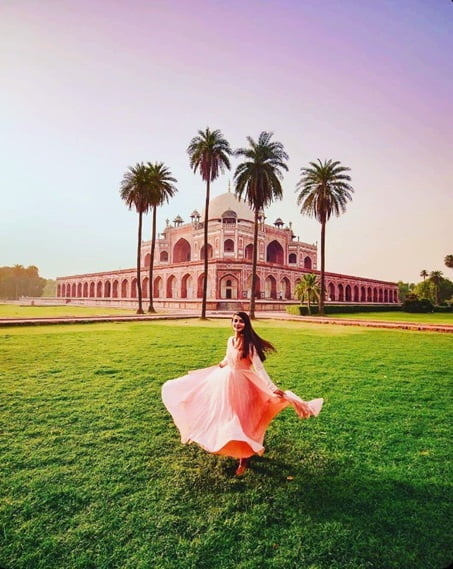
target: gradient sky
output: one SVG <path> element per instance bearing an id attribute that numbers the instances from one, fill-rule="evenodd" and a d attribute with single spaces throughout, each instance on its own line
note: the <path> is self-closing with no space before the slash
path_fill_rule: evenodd
<path id="1" fill-rule="evenodd" d="M 186 148 L 199 129 L 220 129 L 233 148 L 246 146 L 246 136 L 257 139 L 262 130 L 272 131 L 290 155 L 289 170 L 284 179 L 284 198 L 266 211 L 269 223 L 281 216 L 301 240 L 312 243 L 320 240 L 320 224 L 298 212 L 295 189 L 302 167 L 319 158 L 337 160 L 350 168 L 355 194 L 344 215 L 327 223 L 326 270 L 387 280 L 418 282 L 420 270 L 440 270 L 452 278 L 442 259 L 453 251 L 453 4 L 450 0 L 123 0 L 0 0 L 0 190 L 0 265 L 37 265 L 45 278 L 135 266 L 137 215 L 126 208 L 119 196 L 120 181 L 129 166 L 141 161 L 164 161 L 178 181 L 176 198 L 159 210 L 159 231 L 179 213 L 187 222 L 192 209 L 203 209 L 205 185 L 190 169 Z M 212 185 L 212 197 L 226 191 L 238 161 L 233 158 L 232 169 Z M 150 239 L 150 218 L 145 218 L 144 239 Z"/>

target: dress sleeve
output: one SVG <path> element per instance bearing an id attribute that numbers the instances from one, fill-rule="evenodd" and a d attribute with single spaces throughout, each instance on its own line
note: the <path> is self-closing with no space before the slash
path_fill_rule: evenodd
<path id="1" fill-rule="evenodd" d="M 267 373 L 261 360 L 254 347 L 252 351 L 252 356 L 251 358 L 253 366 L 255 370 L 260 377 L 265 383 L 266 385 L 272 392 L 279 389 L 272 381 Z"/>

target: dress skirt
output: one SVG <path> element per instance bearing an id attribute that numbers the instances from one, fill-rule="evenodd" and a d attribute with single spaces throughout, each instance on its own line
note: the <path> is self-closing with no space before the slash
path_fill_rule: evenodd
<path id="1" fill-rule="evenodd" d="M 300 417 L 305 418 L 319 414 L 323 402 L 320 398 L 306 403 L 290 391 L 285 392 L 283 397 L 274 394 L 269 386 L 253 368 L 226 364 L 224 367 L 214 366 L 190 372 L 185 376 L 167 381 L 162 388 L 162 399 L 180 432 L 182 444 L 194 442 L 210 453 L 229 456 L 236 458 L 246 458 L 255 454 L 262 455 L 264 451 L 263 441 L 266 430 L 273 418 L 288 405 L 292 405 Z"/>

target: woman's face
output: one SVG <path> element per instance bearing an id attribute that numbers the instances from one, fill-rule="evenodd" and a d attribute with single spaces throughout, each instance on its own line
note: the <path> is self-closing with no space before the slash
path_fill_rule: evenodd
<path id="1" fill-rule="evenodd" d="M 232 326 L 235 332 L 239 332 L 240 333 L 244 330 L 245 326 L 245 324 L 241 317 L 238 315 L 234 315 L 232 318 Z"/>

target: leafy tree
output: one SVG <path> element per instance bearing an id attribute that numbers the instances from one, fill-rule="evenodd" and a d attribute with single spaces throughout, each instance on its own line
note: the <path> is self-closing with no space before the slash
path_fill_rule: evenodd
<path id="1" fill-rule="evenodd" d="M 125 174 L 121 183 L 120 194 L 121 198 L 130 209 L 134 208 L 138 214 L 137 260 L 137 279 L 138 307 L 137 314 L 144 314 L 142 303 L 141 274 L 141 253 L 142 231 L 142 222 L 143 214 L 149 211 L 152 186 L 150 182 L 149 169 L 143 162 L 137 164 L 133 167 L 129 167 Z"/>
<path id="2" fill-rule="evenodd" d="M 406 283 L 402 281 L 398 281 L 398 294 L 400 301 L 400 302 L 404 302 L 405 300 L 408 296 L 414 289 L 415 285 L 414 283 Z"/>
<path id="3" fill-rule="evenodd" d="M 153 306 L 153 275 L 156 235 L 156 225 L 157 207 L 170 199 L 178 191 L 174 185 L 177 181 L 171 174 L 170 170 L 161 162 L 147 163 L 148 172 L 151 188 L 149 199 L 149 205 L 152 211 L 152 227 L 151 250 L 149 272 L 149 302 L 148 313 L 156 312 Z"/>
<path id="4" fill-rule="evenodd" d="M 52 279 L 46 279 L 45 286 L 43 292 L 43 296 L 48 297 L 52 297 L 56 296 L 56 291 L 57 287 L 56 280 Z"/>
<path id="5" fill-rule="evenodd" d="M 206 316 L 207 285 L 208 277 L 208 227 L 210 195 L 210 184 L 218 177 L 220 172 L 224 173 L 225 169 L 230 169 L 230 164 L 229 157 L 232 153 L 229 143 L 223 136 L 220 130 L 211 130 L 207 127 L 204 131 L 199 130 L 197 136 L 192 139 L 187 149 L 190 161 L 190 166 L 195 173 L 199 170 L 201 177 L 206 183 L 205 209 L 204 222 L 204 271 L 203 290 L 201 318 L 205 320 Z"/>
<path id="6" fill-rule="evenodd" d="M 311 315 L 311 307 L 310 303 L 315 301 L 319 301 L 320 296 L 320 292 L 317 275 L 312 273 L 308 273 L 303 275 L 302 279 L 298 282 L 295 288 L 295 297 L 300 300 L 301 304 L 306 300 L 307 302 L 308 314 Z"/>
<path id="7" fill-rule="evenodd" d="M 453 255 L 451 254 L 447 255 L 446 255 L 444 259 L 444 264 L 449 268 L 453 268 Z"/>
<path id="8" fill-rule="evenodd" d="M 346 211 L 346 202 L 352 199 L 353 188 L 350 184 L 351 178 L 346 172 L 350 171 L 349 167 L 342 166 L 339 161 L 326 160 L 322 162 L 319 158 L 317 163 L 312 161 L 309 167 L 301 168 L 301 177 L 296 187 L 299 192 L 297 202 L 301 207 L 301 213 L 316 218 L 321 224 L 321 262 L 320 277 L 321 275 L 319 313 L 324 315 L 325 287 L 325 241 L 326 223 L 333 214 L 337 216 Z"/>
<path id="9" fill-rule="evenodd" d="M 439 292 L 440 284 L 442 277 L 442 272 L 440 271 L 431 271 L 429 279 L 433 285 L 435 294 L 435 302 L 438 306 L 439 304 Z"/>
<path id="10" fill-rule="evenodd" d="M 417 299 L 424 299 L 429 300 L 433 303 L 435 303 L 435 298 L 432 283 L 428 278 L 428 280 L 424 280 L 417 284 L 414 289 L 414 293 Z"/>
<path id="11" fill-rule="evenodd" d="M 5 266 L 0 268 L 0 298 L 16 300 L 23 296 L 38 297 L 42 296 L 46 281 L 46 279 L 40 277 L 38 268 L 33 265 L 27 267 L 17 264 L 11 267 Z"/>
<path id="12" fill-rule="evenodd" d="M 453 294 L 453 281 L 443 277 L 441 271 L 433 271 L 434 277 L 431 277 L 415 285 L 414 292 L 419 300 L 428 299 L 432 304 L 443 305 Z"/>
<path id="13" fill-rule="evenodd" d="M 274 199 L 281 199 L 283 193 L 281 183 L 283 177 L 282 170 L 288 171 L 286 163 L 288 156 L 281 142 L 271 140 L 273 133 L 262 131 L 257 141 L 247 136 L 249 146 L 245 148 L 240 148 L 235 151 L 235 156 L 242 157 L 246 160 L 238 165 L 234 174 L 235 186 L 235 193 L 240 198 L 244 198 L 254 212 L 254 235 L 252 269 L 252 281 L 250 305 L 250 318 L 255 319 L 255 303 L 257 272 L 258 235 L 259 218 L 264 208 L 271 204 Z"/>
<path id="14" fill-rule="evenodd" d="M 429 274 L 427 270 L 425 269 L 424 269 L 420 272 L 420 276 L 424 279 L 422 280 L 425 280 L 427 276 L 428 277 Z"/>

